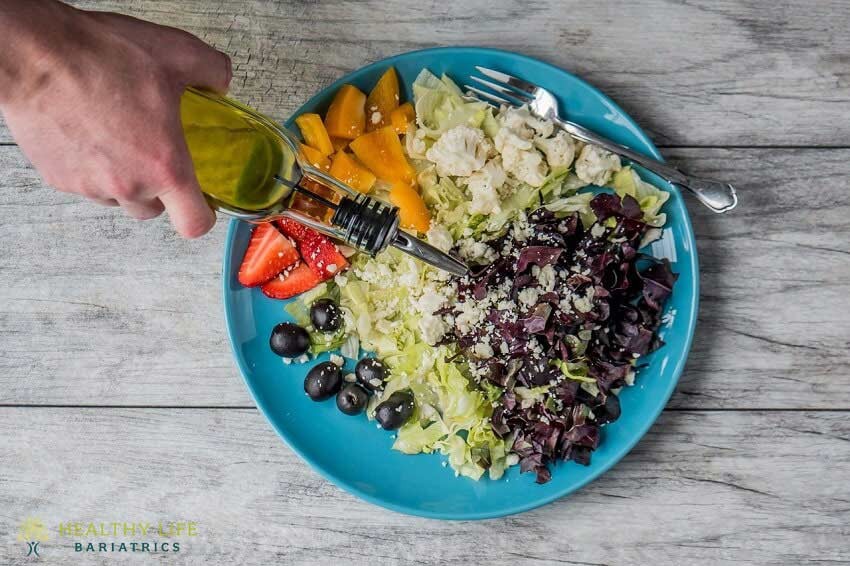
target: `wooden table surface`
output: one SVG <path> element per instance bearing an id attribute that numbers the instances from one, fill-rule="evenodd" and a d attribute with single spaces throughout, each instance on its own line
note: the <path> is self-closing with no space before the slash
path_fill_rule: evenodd
<path id="1" fill-rule="evenodd" d="M 692 172 L 733 180 L 739 187 L 740 209 L 720 217 L 689 201 L 701 262 L 701 307 L 693 351 L 670 406 L 640 444 L 609 473 L 569 498 L 518 516 L 481 522 L 441 522 L 398 515 L 360 501 L 323 480 L 284 445 L 254 407 L 230 356 L 224 328 L 219 284 L 225 224 L 200 241 L 181 241 L 164 219 L 141 224 L 45 187 L 2 126 L 0 142 L 0 564 L 26 564 L 25 543 L 15 539 L 21 522 L 32 515 L 52 529 L 61 521 L 198 521 L 198 534 L 177 554 L 75 554 L 55 540 L 42 543 L 41 562 L 55 564 L 169 563 L 180 564 L 577 564 L 850 564 L 850 100 L 850 2 L 765 0 L 586 2 L 554 0 L 204 1 L 79 1 L 79 6 L 121 12 L 190 30 L 233 56 L 233 95 L 281 120 L 317 90 L 349 70 L 391 54 L 431 46 L 456 44 L 500 47 L 541 58 L 582 76 L 614 98 L 648 131 L 668 158 Z"/>

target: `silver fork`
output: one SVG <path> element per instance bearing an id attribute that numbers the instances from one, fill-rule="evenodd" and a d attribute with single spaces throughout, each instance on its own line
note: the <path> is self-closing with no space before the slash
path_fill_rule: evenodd
<path id="1" fill-rule="evenodd" d="M 722 213 L 733 209 L 737 203 L 736 189 L 730 184 L 688 175 L 669 165 L 617 143 L 573 122 L 564 119 L 559 116 L 557 100 L 551 92 L 544 88 L 501 72 L 476 65 L 478 71 L 495 82 L 475 76 L 469 78 L 499 94 L 469 85 L 464 86 L 473 97 L 488 103 L 506 104 L 512 106 L 527 104 L 532 114 L 549 120 L 578 140 L 601 147 L 642 166 L 670 182 L 689 191 L 704 205 L 715 212 Z"/>

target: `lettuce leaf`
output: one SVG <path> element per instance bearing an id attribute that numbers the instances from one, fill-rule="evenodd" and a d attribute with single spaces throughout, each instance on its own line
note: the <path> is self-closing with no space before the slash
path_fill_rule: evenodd
<path id="1" fill-rule="evenodd" d="M 442 133 L 456 126 L 465 124 L 474 127 L 481 127 L 490 111 L 490 107 L 485 103 L 465 100 L 459 87 L 449 78 L 445 76 L 438 78 L 425 68 L 418 76 L 413 85 L 414 103 L 416 114 L 417 123 L 420 129 L 424 130 L 426 136 L 436 140 Z"/>
<path id="2" fill-rule="evenodd" d="M 643 221 L 654 227 L 662 227 L 666 222 L 666 214 L 659 212 L 669 198 L 670 194 L 642 180 L 638 174 L 631 167 L 627 166 L 615 173 L 611 184 L 615 191 L 621 198 L 626 195 L 630 195 L 637 200 L 644 215 Z"/>
<path id="3" fill-rule="evenodd" d="M 593 198 L 594 194 L 590 192 L 573 194 L 572 196 L 559 198 L 544 205 L 545 208 L 553 212 L 570 214 L 574 212 L 578 212 L 584 226 L 590 226 L 596 222 L 596 217 L 590 206 L 590 202 Z"/>

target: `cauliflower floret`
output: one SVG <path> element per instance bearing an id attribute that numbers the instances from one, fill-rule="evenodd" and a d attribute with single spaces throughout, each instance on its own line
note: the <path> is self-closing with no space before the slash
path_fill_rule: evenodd
<path id="1" fill-rule="evenodd" d="M 490 147 L 490 142 L 486 139 L 482 130 L 465 125 L 459 125 L 443 133 L 430 149 L 426 153 L 427 159 L 435 163 L 438 174 L 442 176 L 468 176 L 484 166 Z"/>
<path id="2" fill-rule="evenodd" d="M 408 155 L 414 159 L 425 159 L 425 155 L 428 148 L 425 141 L 425 131 L 417 128 L 412 124 L 410 124 L 407 129 L 405 135 L 405 147 Z"/>
<path id="3" fill-rule="evenodd" d="M 421 313 L 427 315 L 434 314 L 434 312 L 441 308 L 448 300 L 446 296 L 439 292 L 433 287 L 429 286 L 414 303 L 415 308 Z"/>
<path id="4" fill-rule="evenodd" d="M 483 168 L 471 175 L 467 180 L 467 187 L 471 196 L 469 212 L 473 214 L 491 214 L 500 212 L 500 199 L 498 191 L 504 184 L 507 177 L 499 162 L 492 160 L 486 163 Z"/>
<path id="5" fill-rule="evenodd" d="M 495 146 L 501 153 L 503 168 L 517 179 L 534 187 L 541 187 L 549 170 L 542 154 L 533 148 L 533 143 L 520 137 L 508 128 L 501 128 L 494 139 Z"/>
<path id="6" fill-rule="evenodd" d="M 451 233 L 443 226 L 439 224 L 433 224 L 426 234 L 427 242 L 442 251 L 447 253 L 452 247 L 454 242 Z"/>
<path id="7" fill-rule="evenodd" d="M 471 238 L 465 238 L 458 241 L 459 248 L 458 249 L 460 256 L 467 261 L 478 261 L 484 263 L 492 263 L 497 257 L 496 252 L 489 246 L 485 243 Z"/>
<path id="8" fill-rule="evenodd" d="M 575 156 L 575 143 L 572 137 L 567 133 L 563 131 L 559 131 L 553 138 L 537 138 L 534 143 L 545 154 L 549 166 L 553 168 L 568 167 L 572 164 Z"/>
<path id="9" fill-rule="evenodd" d="M 532 115 L 528 107 L 524 105 L 516 108 L 512 107 L 503 108 L 501 116 L 503 126 L 511 129 L 522 138 L 530 140 L 536 135 L 546 139 L 553 133 L 554 127 L 553 123 L 548 120 L 538 118 Z"/>
<path id="10" fill-rule="evenodd" d="M 441 317 L 430 315 L 426 315 L 421 317 L 418 324 L 422 339 L 428 344 L 432 346 L 436 344 L 444 336 L 448 329 L 446 324 Z"/>
<path id="11" fill-rule="evenodd" d="M 621 165 L 620 158 L 616 155 L 593 145 L 585 145 L 582 149 L 580 154 L 575 164 L 575 170 L 576 174 L 582 181 L 599 186 L 604 186 L 609 182 L 612 176 L 613 172 L 621 170 Z"/>

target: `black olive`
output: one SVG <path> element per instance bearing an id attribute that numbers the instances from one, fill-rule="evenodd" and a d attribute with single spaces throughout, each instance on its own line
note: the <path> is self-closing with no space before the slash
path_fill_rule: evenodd
<path id="1" fill-rule="evenodd" d="M 369 399 L 369 395 L 367 391 L 357 383 L 348 383 L 342 387 L 337 395 L 336 400 L 337 406 L 340 411 L 348 415 L 356 415 L 362 412 L 365 408 Z"/>
<path id="2" fill-rule="evenodd" d="M 375 410 L 375 418 L 384 430 L 389 430 L 398 429 L 408 421 L 412 415 L 414 410 L 414 399 L 412 393 L 408 390 L 394 392 L 386 401 L 379 404 Z"/>
<path id="3" fill-rule="evenodd" d="M 271 348 L 274 353 L 282 357 L 293 358 L 300 356 L 306 353 L 310 346 L 309 335 L 305 329 L 293 323 L 285 322 L 275 326 L 272 331 L 269 342 Z"/>
<path id="4" fill-rule="evenodd" d="M 341 370 L 337 365 L 331 362 L 323 362 L 313 367 L 308 373 L 304 382 L 304 390 L 313 401 L 320 401 L 328 399 L 337 393 L 340 389 L 342 382 Z"/>
<path id="5" fill-rule="evenodd" d="M 335 332 L 341 327 L 343 319 L 341 309 L 333 300 L 325 298 L 316 301 L 311 305 L 310 312 L 310 318 L 315 328 L 323 332 Z"/>
<path id="6" fill-rule="evenodd" d="M 387 376 L 387 372 L 386 368 L 382 362 L 375 358 L 364 358 L 359 361 L 355 368 L 355 375 L 359 383 L 364 387 L 371 391 L 377 390 L 383 387 L 384 382 Z"/>

